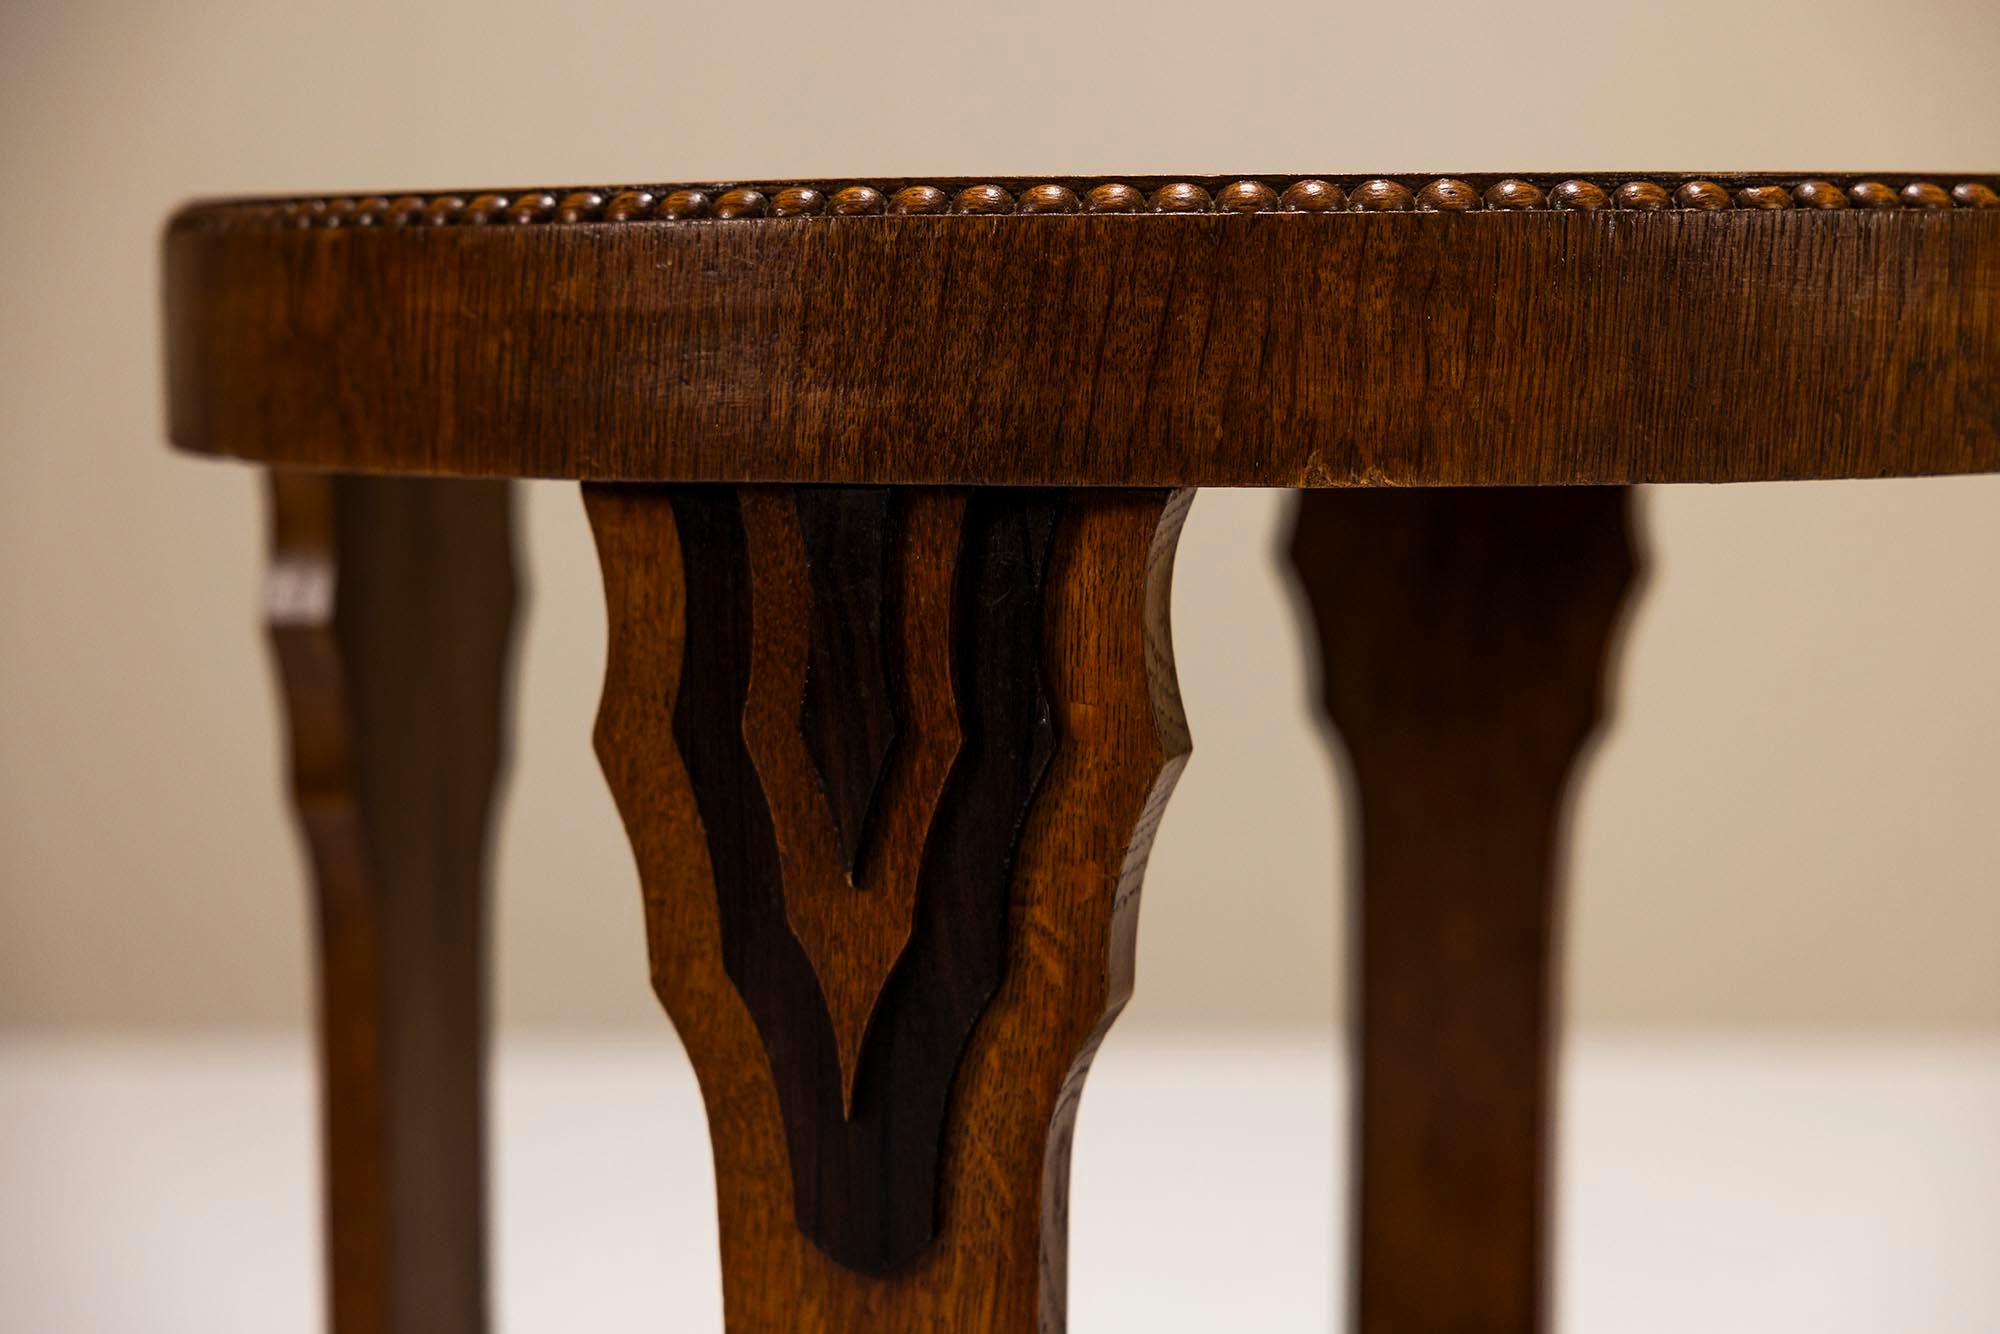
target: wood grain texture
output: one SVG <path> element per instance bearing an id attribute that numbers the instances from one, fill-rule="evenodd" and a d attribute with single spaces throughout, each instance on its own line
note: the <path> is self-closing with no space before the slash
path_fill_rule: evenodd
<path id="1" fill-rule="evenodd" d="M 911 935 L 926 840 L 963 741 L 952 673 L 952 594 L 964 506 L 962 495 L 923 492 L 891 508 L 862 502 L 858 518 L 880 524 L 853 543 L 877 548 L 869 564 L 894 565 L 893 637 L 884 635 L 887 570 L 844 580 L 809 573 L 814 559 L 799 530 L 812 504 L 846 504 L 823 493 L 802 506 L 803 493 L 754 488 L 739 495 L 752 588 L 753 657 L 741 725 L 776 838 L 787 920 L 813 967 L 834 1031 L 844 1106 L 850 1111 L 864 1037 L 884 988 Z M 828 753 L 863 754 L 895 731 L 884 715 L 909 719 L 897 763 L 885 778 L 849 771 L 830 782 L 811 744 L 817 735 Z M 844 804 L 860 830 L 880 784 L 883 815 L 878 854 L 858 876 L 852 868 L 839 814 Z M 843 651 L 822 648 L 829 640 L 858 632 L 879 642 Z M 812 709 L 814 675 L 843 708 Z M 884 637 L 901 645 L 893 674 L 885 667 Z M 689 725 L 729 725 L 731 719 L 689 717 Z M 888 764 L 886 745 L 866 763 Z M 827 737 L 845 722 L 855 735 Z M 872 706 L 856 698 L 873 691 Z"/>
<path id="2" fill-rule="evenodd" d="M 1647 178 L 1537 176 L 764 183 L 196 206 L 165 237 L 171 436 L 185 450 L 353 469 L 631 480 L 944 485 L 1260 485 L 1621 483 L 1971 472 L 2000 466 L 2000 208 L 1991 181 L 1778 174 L 1692 178 L 1656 173 Z"/>
<path id="3" fill-rule="evenodd" d="M 1678 206 L 1698 209 L 1782 207 L 1781 198 L 1805 207 L 1832 207 L 1819 198 L 1829 190 L 1846 194 L 1857 206 L 1930 209 L 2000 207 L 1990 181 L 1936 172 L 1937 180 L 1913 179 L 1909 172 L 1844 173 L 1831 177 L 1795 172 L 1598 174 L 1594 180 L 1562 174 L 1363 177 L 1286 176 L 1274 178 L 1130 176 L 1123 178 L 938 178 L 928 182 L 883 179 L 873 184 L 775 182 L 442 192 L 393 196 L 220 199 L 190 203 L 175 216 L 174 226 L 216 232 L 429 226 L 768 219 L 957 213 L 988 216 L 1086 212 L 1181 212 L 1366 211 L 1573 208 L 1661 209 L 1677 196 Z"/>
<path id="4" fill-rule="evenodd" d="M 507 484 L 279 473 L 271 479 L 272 542 L 264 605 L 289 727 L 292 796 L 315 877 L 330 1322 L 335 1334 L 476 1334 L 486 1328 L 484 1211 L 486 966 L 485 860 L 492 795 L 502 758 L 507 654 L 515 592 Z"/>
<path id="5" fill-rule="evenodd" d="M 805 759 L 798 714 L 810 608 L 793 496 L 782 489 L 681 488 L 670 494 L 689 594 L 687 624 L 699 628 L 675 701 L 674 732 L 701 806 L 722 905 L 726 968 L 758 1022 L 784 1110 L 801 1227 L 844 1264 L 880 1272 L 906 1261 L 934 1234 L 937 1160 L 944 1101 L 968 1034 L 1003 973 L 1008 876 L 1027 803 L 1046 765 L 1050 724 L 1039 664 L 1042 583 L 1057 495 L 921 492 L 901 500 L 912 522 L 891 540 L 908 595 L 898 599 L 898 632 L 912 642 L 911 671 L 898 674 L 911 724 L 886 805 L 883 843 L 860 884 L 843 877 L 821 787 Z"/>
<path id="6" fill-rule="evenodd" d="M 1189 494 L 1143 491 L 914 493 L 904 499 L 912 533 L 926 507 L 961 516 L 956 544 L 904 539 L 903 571 L 950 553 L 953 692 L 962 740 L 926 841 L 910 939 L 868 1030 L 849 1115 L 843 1113 L 834 1039 L 810 961 L 786 922 L 786 885 L 766 797 L 736 727 L 760 651 L 747 515 L 757 493 L 726 488 L 590 486 L 585 491 L 605 577 L 611 642 L 596 744 L 641 870 L 654 985 L 689 1050 L 702 1084 L 715 1149 L 728 1327 L 734 1331 L 1061 1330 L 1069 1126 L 1092 1053 L 1129 992 L 1138 889 L 1154 827 L 1189 747 L 1175 689 L 1166 614 L 1173 548 Z"/>
<path id="7" fill-rule="evenodd" d="M 855 875 L 875 798 L 897 731 L 897 709 L 890 693 L 890 646 L 883 636 L 884 605 L 889 593 L 887 562 L 893 539 L 890 489 L 810 487 L 792 493 L 806 549 L 806 568 L 812 591 L 809 643 L 810 662 L 804 685 L 800 724 L 839 838 L 843 869 L 850 878 Z"/>
<path id="8" fill-rule="evenodd" d="M 1516 1334 L 1546 1328 L 1554 938 L 1564 805 L 1579 752 L 1601 720 L 1611 639 L 1638 574 L 1625 489 L 1313 491 L 1300 497 L 1290 556 L 1317 630 L 1322 703 L 1351 763 L 1360 858 L 1354 900 L 1358 1022 L 1356 1327 L 1364 1334 Z"/>

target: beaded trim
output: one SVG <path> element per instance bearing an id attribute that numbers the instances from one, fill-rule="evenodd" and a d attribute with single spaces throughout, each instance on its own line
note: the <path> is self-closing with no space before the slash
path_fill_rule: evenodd
<path id="1" fill-rule="evenodd" d="M 1897 186 L 1879 179 L 1769 178 L 1758 180 L 1687 178 L 1613 180 L 1438 177 L 1416 184 L 1397 178 L 1304 178 L 1276 184 L 1259 179 L 1176 181 L 1143 185 L 1120 182 L 850 185 L 714 185 L 626 189 L 418 194 L 223 202 L 190 206 L 175 219 L 175 227 L 211 230 L 512 224 L 516 225 L 897 215 L 976 215 L 1539 211 L 1560 210 L 1936 210 L 2000 208 L 2000 195 L 1988 181 L 1968 180 L 1949 186 L 1916 179 Z"/>

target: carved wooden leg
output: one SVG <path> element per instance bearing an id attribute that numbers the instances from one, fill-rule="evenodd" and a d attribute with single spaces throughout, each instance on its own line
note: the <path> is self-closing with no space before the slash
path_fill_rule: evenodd
<path id="1" fill-rule="evenodd" d="M 1091 1054 L 1130 990 L 1139 885 L 1155 824 L 1189 749 L 1173 673 L 1166 598 L 1187 492 L 586 486 L 606 584 L 611 644 L 596 746 L 633 844 L 643 884 L 654 986 L 687 1046 L 704 1089 L 716 1161 L 728 1328 L 741 1334 L 1060 1331 L 1064 1325 L 1066 1204 L 1071 1123 Z"/>
<path id="2" fill-rule="evenodd" d="M 1551 961 L 1564 794 L 1576 757 L 1601 715 L 1608 644 L 1637 571 L 1624 489 L 1312 491 L 1301 495 L 1290 553 L 1317 624 L 1324 710 L 1345 742 L 1355 783 L 1359 881 L 1354 896 L 1358 1021 L 1356 1326 L 1366 1334 L 1520 1334 L 1545 1327 L 1552 1027 Z"/>
<path id="3" fill-rule="evenodd" d="M 483 1218 L 486 910 L 483 867 L 492 791 L 501 759 L 506 662 L 515 589 L 506 483 L 280 473 L 271 476 L 272 554 L 265 611 L 289 721 L 293 796 L 316 878 L 329 1296 L 334 1334 L 478 1334 L 486 1325 Z"/>

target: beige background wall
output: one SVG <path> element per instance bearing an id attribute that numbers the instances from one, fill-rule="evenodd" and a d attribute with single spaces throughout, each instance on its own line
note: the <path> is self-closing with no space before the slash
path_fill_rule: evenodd
<path id="1" fill-rule="evenodd" d="M 155 228 L 176 199 L 211 192 L 833 173 L 1559 169 L 1628 165 L 1986 168 L 2000 166 L 2000 10 L 1983 0 L 1721 0 L 1648 6 L 1133 2 L 997 6 L 572 3 L 542 11 L 487 3 L 288 5 L 7 0 L 0 18 L 0 629 L 0 1026 L 139 1027 L 298 1023 L 304 1010 L 305 902 L 279 791 L 269 680 L 253 618 L 261 511 L 249 472 L 169 457 L 161 447 L 153 276 Z M 1655 573 L 1626 640 L 1618 728 L 1585 773 L 1577 809 L 1567 1006 L 1586 1025 L 2000 1027 L 2000 597 L 2000 482 L 1966 481 L 1685 490 L 1645 496 Z M 1147 894 L 1137 1024 L 1326 1025 L 1336 1004 L 1336 774 L 1308 725 L 1297 629 L 1272 560 L 1280 497 L 1212 491 L 1198 501 L 1183 549 L 1174 613 L 1197 752 L 1158 845 Z M 586 741 L 601 667 L 602 612 L 580 506 L 569 487 L 529 493 L 525 542 L 534 591 L 520 678 L 518 762 L 498 847 L 500 1014 L 511 1024 L 649 1024 L 634 876 Z"/>

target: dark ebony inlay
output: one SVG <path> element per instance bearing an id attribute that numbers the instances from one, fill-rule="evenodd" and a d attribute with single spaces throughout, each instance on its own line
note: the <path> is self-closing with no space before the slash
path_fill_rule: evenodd
<path id="1" fill-rule="evenodd" d="M 968 499 L 953 594 L 953 672 L 964 737 L 926 841 L 911 941 L 882 995 L 862 1053 L 850 1115 L 846 1116 L 832 1028 L 809 959 L 787 923 L 783 880 L 769 809 L 740 728 L 755 646 L 746 540 L 735 490 L 719 487 L 677 487 L 671 496 L 685 572 L 687 643 L 673 729 L 702 816 L 717 888 L 726 972 L 745 1000 L 767 1051 L 785 1125 L 799 1227 L 834 1258 L 855 1269 L 884 1273 L 915 1257 L 936 1233 L 939 1159 L 951 1085 L 971 1030 L 1005 975 L 1010 884 L 1015 846 L 1056 740 L 1041 674 L 1043 586 L 1061 491 L 979 490 Z M 814 587 L 815 643 L 823 615 L 842 644 L 881 643 L 881 612 L 822 607 L 846 591 L 881 608 L 889 538 L 883 533 L 876 556 L 857 527 L 868 507 L 858 500 L 820 509 L 820 549 L 834 554 L 822 568 L 847 572 Z M 851 739 L 835 734 L 826 754 L 853 755 Z M 848 714 L 873 728 L 878 714 Z M 817 715 L 834 728 L 830 706 Z"/>
<path id="2" fill-rule="evenodd" d="M 806 549 L 811 590 L 808 668 L 799 724 L 830 809 L 847 875 L 857 876 L 869 819 L 899 727 L 890 681 L 893 671 L 891 638 L 884 635 L 890 549 L 898 526 L 889 488 L 806 487 L 793 492 Z"/>

